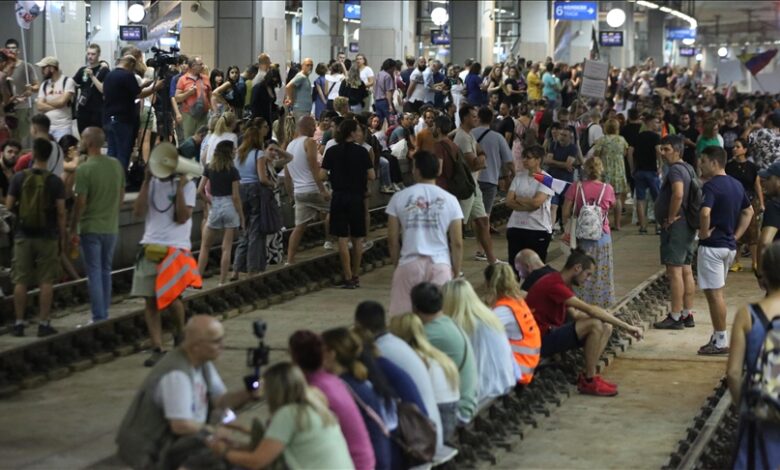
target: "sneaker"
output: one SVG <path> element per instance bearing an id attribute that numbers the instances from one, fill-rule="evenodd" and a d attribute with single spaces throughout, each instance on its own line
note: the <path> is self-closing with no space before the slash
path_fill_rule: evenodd
<path id="1" fill-rule="evenodd" d="M 392 188 L 394 191 L 395 192 L 401 191 L 403 188 L 403 184 L 400 185 L 396 183 L 393 183 L 392 186 Z"/>
<path id="2" fill-rule="evenodd" d="M 729 347 L 724 347 L 720 348 L 716 346 L 714 342 L 710 341 L 705 345 L 699 348 L 697 354 L 702 355 L 727 355 L 729 352 Z"/>
<path id="3" fill-rule="evenodd" d="M 353 276 L 352 279 L 353 284 L 354 282 L 355 287 L 360 287 L 360 283 L 359 278 L 358 276 Z"/>
<path id="4" fill-rule="evenodd" d="M 617 389 L 610 386 L 597 376 L 595 376 L 589 381 L 582 375 L 578 383 L 577 388 L 579 393 L 587 395 L 602 396 L 614 396 L 618 394 Z"/>
<path id="5" fill-rule="evenodd" d="M 387 194 L 392 194 L 396 192 L 394 188 L 390 186 L 382 186 L 380 189 L 380 193 Z"/>
<path id="6" fill-rule="evenodd" d="M 599 375 L 594 375 L 593 380 L 601 383 L 604 387 L 608 389 L 612 389 L 615 391 L 619 390 L 617 384 L 612 383 L 604 379 Z M 578 376 L 577 381 L 578 384 L 586 382 L 585 375 L 581 372 Z"/>
<path id="7" fill-rule="evenodd" d="M 648 233 L 648 232 L 647 228 L 640 228 L 638 233 L 643 235 Z"/>
<path id="8" fill-rule="evenodd" d="M 328 240 L 324 242 L 323 247 L 326 250 L 334 250 L 335 248 L 333 242 Z"/>
<path id="9" fill-rule="evenodd" d="M 12 336 L 17 337 L 23 337 L 25 336 L 24 332 L 25 328 L 25 324 L 14 324 L 12 330 Z"/>
<path id="10" fill-rule="evenodd" d="M 654 323 L 653 326 L 655 329 L 659 329 L 680 330 L 684 329 L 684 324 L 682 318 L 678 320 L 674 320 L 671 315 L 672 314 L 667 314 L 667 317 L 663 320 L 659 322 Z"/>
<path id="11" fill-rule="evenodd" d="M 500 234 L 500 232 L 492 225 L 490 225 L 489 232 L 490 230 L 490 234 L 494 235 L 495 234 Z"/>
<path id="12" fill-rule="evenodd" d="M 475 251 L 474 259 L 477 261 L 486 261 L 488 260 L 487 257 L 484 252 L 477 251 L 476 253 Z"/>
<path id="13" fill-rule="evenodd" d="M 353 279 L 347 280 L 346 280 L 342 283 L 340 287 L 343 289 L 346 289 L 353 290 L 359 287 L 358 281 L 357 283 L 353 277 Z"/>
<path id="14" fill-rule="evenodd" d="M 691 328 L 695 327 L 694 315 L 691 313 L 686 317 L 682 318 L 683 323 L 685 328 Z"/>
<path id="15" fill-rule="evenodd" d="M 729 271 L 732 272 L 741 272 L 743 269 L 742 265 L 737 261 L 730 267 Z"/>
<path id="16" fill-rule="evenodd" d="M 146 367 L 153 367 L 159 360 L 163 358 L 166 352 L 158 349 L 152 351 L 151 356 L 144 361 L 143 365 Z"/>
<path id="17" fill-rule="evenodd" d="M 364 240 L 362 243 L 362 250 L 365 251 L 369 250 L 373 247 L 374 243 L 372 240 Z"/>
<path id="18" fill-rule="evenodd" d="M 58 332 L 57 330 L 53 328 L 50 324 L 40 324 L 39 323 L 37 336 L 40 337 L 45 337 L 57 334 Z"/>

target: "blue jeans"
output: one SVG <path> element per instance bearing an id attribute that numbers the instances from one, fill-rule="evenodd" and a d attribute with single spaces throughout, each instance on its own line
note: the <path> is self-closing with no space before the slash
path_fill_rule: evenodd
<path id="1" fill-rule="evenodd" d="M 113 255 L 117 239 L 117 234 L 104 234 L 86 233 L 80 235 L 81 257 L 87 273 L 88 287 L 93 321 L 104 320 L 108 318 L 108 312 L 111 301 L 111 275 Z"/>
<path id="2" fill-rule="evenodd" d="M 390 165 L 388 159 L 384 157 L 380 156 L 379 163 L 379 167 L 380 184 L 383 186 L 390 186 L 392 183 L 390 172 Z"/>
<path id="3" fill-rule="evenodd" d="M 260 234 L 261 213 L 260 200 L 260 182 L 240 184 L 239 191 L 246 220 L 245 230 L 240 234 L 235 251 L 234 262 L 234 273 L 255 273 L 265 271 L 267 266 L 266 247 L 266 234 Z"/>
<path id="4" fill-rule="evenodd" d="M 380 120 L 380 125 L 385 122 L 385 121 L 390 115 L 390 108 L 387 99 L 377 99 L 374 103 L 374 108 L 377 116 Z"/>
<path id="5" fill-rule="evenodd" d="M 117 121 L 114 117 L 109 117 L 106 121 L 104 128 L 106 135 L 108 147 L 107 154 L 117 159 L 122 165 L 126 172 L 128 168 L 133 147 L 134 135 L 134 125 L 130 123 L 125 123 Z"/>

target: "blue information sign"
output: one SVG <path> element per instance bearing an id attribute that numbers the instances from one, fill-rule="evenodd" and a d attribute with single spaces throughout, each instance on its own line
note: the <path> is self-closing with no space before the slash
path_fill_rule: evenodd
<path id="1" fill-rule="evenodd" d="M 696 39 L 696 29 L 684 28 L 677 28 L 667 28 L 666 37 L 669 40 Z"/>
<path id="2" fill-rule="evenodd" d="M 598 9 L 597 2 L 593 1 L 572 1 L 568 2 L 560 1 L 556 1 L 554 5 L 554 19 L 559 20 L 578 21 L 597 20 Z"/>

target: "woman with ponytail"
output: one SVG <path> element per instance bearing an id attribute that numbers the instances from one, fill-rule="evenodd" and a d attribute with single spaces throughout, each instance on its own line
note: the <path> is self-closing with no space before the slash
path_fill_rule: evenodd
<path id="1" fill-rule="evenodd" d="M 238 137 L 234 132 L 237 122 L 236 116 L 232 111 L 227 111 L 218 118 L 213 132 L 208 141 L 208 147 L 206 151 L 206 157 L 205 161 L 200 161 L 204 168 L 208 166 L 212 159 L 217 145 L 223 141 L 232 141 L 234 149 L 238 147 Z"/>
<path id="2" fill-rule="evenodd" d="M 357 404 L 369 433 L 376 460 L 375 469 L 391 469 L 391 447 L 389 433 L 391 429 L 397 427 L 397 416 L 391 416 L 387 411 L 385 404 L 391 392 L 379 380 L 376 384 L 369 381 L 369 370 L 360 359 L 362 352 L 361 340 L 354 334 L 344 327 L 327 330 L 321 334 L 324 345 L 324 366 L 327 371 L 342 378 Z"/>

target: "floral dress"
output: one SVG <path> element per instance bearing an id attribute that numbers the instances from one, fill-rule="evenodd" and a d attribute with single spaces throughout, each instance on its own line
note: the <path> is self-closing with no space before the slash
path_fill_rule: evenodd
<path id="1" fill-rule="evenodd" d="M 624 157 L 628 144 L 622 136 L 618 135 L 605 135 L 597 140 L 595 144 L 594 155 L 598 155 L 602 160 L 604 168 L 604 182 L 608 183 L 613 186 L 615 194 L 625 194 L 630 192 L 628 186 L 626 178 L 625 169 Z"/>

